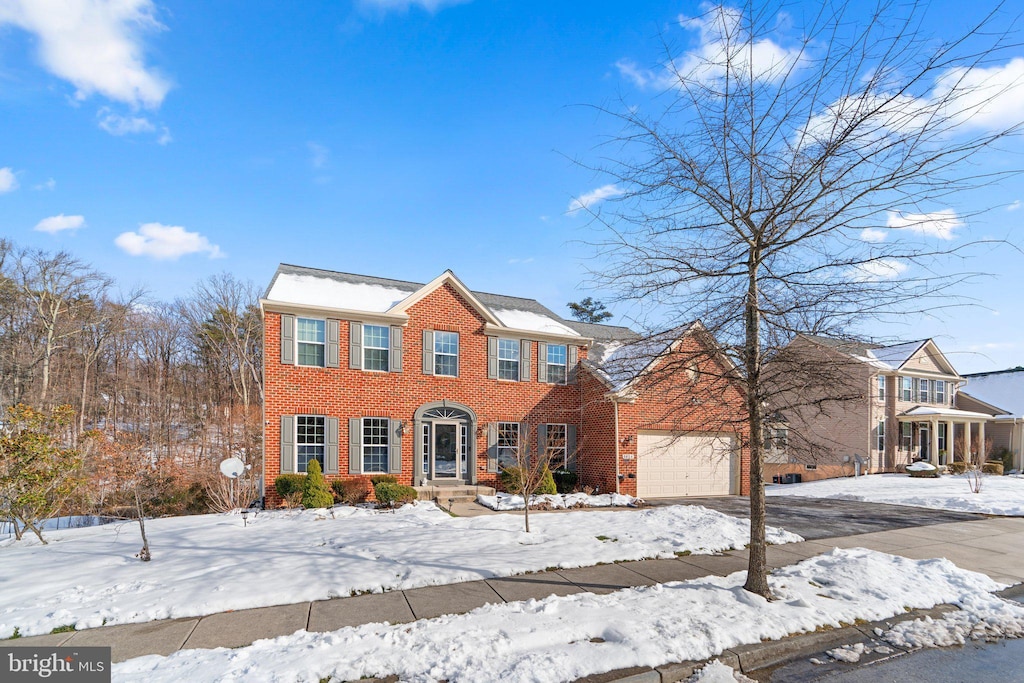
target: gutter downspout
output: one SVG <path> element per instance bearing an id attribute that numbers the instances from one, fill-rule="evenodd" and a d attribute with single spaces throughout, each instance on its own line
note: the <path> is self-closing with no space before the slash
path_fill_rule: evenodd
<path id="1" fill-rule="evenodd" d="M 614 431 L 615 475 L 615 490 L 616 494 L 620 494 L 620 447 L 619 424 L 619 419 L 618 402 L 614 399 L 612 399 L 614 414 Z"/>

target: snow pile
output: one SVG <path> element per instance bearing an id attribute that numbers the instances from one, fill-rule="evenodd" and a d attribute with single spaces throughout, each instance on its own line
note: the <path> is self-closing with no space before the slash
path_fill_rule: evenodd
<path id="1" fill-rule="evenodd" d="M 401 301 L 409 297 L 413 291 L 364 283 L 346 282 L 332 278 L 284 273 L 279 273 L 266 299 L 274 301 L 342 309 L 377 312 L 385 312 Z"/>
<path id="2" fill-rule="evenodd" d="M 930 647 L 944 647 L 964 644 L 970 640 L 992 641 L 1005 637 L 1024 638 L 1024 605 L 989 594 L 972 594 L 964 597 L 960 605 L 962 611 L 950 612 L 940 619 L 933 619 L 927 616 L 916 620 L 903 622 L 880 634 L 881 638 L 892 645 L 907 649 Z"/>
<path id="3" fill-rule="evenodd" d="M 584 493 L 571 493 L 569 494 L 545 494 L 531 496 L 531 509 L 567 509 L 589 507 L 636 507 L 640 500 L 631 496 L 614 493 L 608 494 L 589 495 Z M 478 495 L 477 502 L 493 510 L 504 511 L 520 510 L 524 509 L 524 498 L 520 495 L 513 495 L 498 492 L 495 496 Z"/>
<path id="4" fill-rule="evenodd" d="M 912 478 L 898 474 L 874 474 L 865 476 L 830 479 L 791 485 L 770 485 L 766 487 L 766 495 L 842 499 L 997 515 L 1024 516 L 1024 478 L 1013 476 L 983 475 L 981 493 L 972 493 L 967 475 L 950 475 L 937 478 Z"/>
<path id="5" fill-rule="evenodd" d="M 493 312 L 506 327 L 516 329 L 580 337 L 579 333 L 561 322 L 548 316 L 530 311 L 512 309 L 492 308 Z"/>
<path id="6" fill-rule="evenodd" d="M 742 590 L 746 572 L 620 591 L 602 596 L 587 593 L 483 607 L 466 614 L 399 625 L 373 624 L 321 634 L 301 632 L 235 649 L 181 651 L 168 657 L 148 656 L 114 666 L 116 680 L 174 681 L 249 680 L 316 681 L 329 676 L 339 680 L 395 675 L 407 682 L 448 681 L 567 681 L 614 669 L 712 658 L 728 648 L 846 623 L 889 618 L 909 608 L 927 608 L 946 601 L 993 612 L 1000 599 L 985 594 L 1003 587 L 984 575 L 960 569 L 945 559 L 916 561 L 863 549 L 837 550 L 773 572 L 769 580 L 776 599 L 771 602 Z M 1022 606 L 1004 609 L 1024 612 Z"/>
<path id="7" fill-rule="evenodd" d="M 713 660 L 706 665 L 687 680 L 687 683 L 756 683 L 754 680 L 733 669 L 719 660 Z"/>
<path id="8" fill-rule="evenodd" d="M 745 546 L 749 539 L 749 521 L 691 505 L 634 511 L 592 511 L 536 516 L 527 535 L 520 515 L 502 515 L 454 519 L 431 503 L 418 503 L 388 513 L 342 506 L 331 510 L 279 511 L 250 515 L 246 526 L 238 514 L 153 519 L 146 526 L 154 560 L 144 564 L 133 557 L 142 545 L 135 522 L 46 533 L 50 544 L 42 547 L 34 538 L 0 548 L 0 639 L 10 636 L 16 626 L 24 636 L 45 633 L 56 627 L 74 623 L 79 628 L 211 614 L 217 612 L 346 596 L 356 592 L 378 592 L 514 575 L 554 567 L 568 568 L 647 558 L 672 558 L 678 553 L 708 553 Z M 803 540 L 798 536 L 776 529 L 768 534 L 773 544 Z"/>
<path id="9" fill-rule="evenodd" d="M 934 471 L 938 468 L 926 461 L 919 461 L 905 467 L 908 472 L 927 472 Z"/>
<path id="10" fill-rule="evenodd" d="M 871 643 L 853 643 L 855 644 L 841 646 L 825 652 L 832 659 L 848 663 L 858 663 L 863 655 L 873 653 L 886 655 L 891 654 L 894 650 L 888 646 L 882 645 L 875 645 Z"/>

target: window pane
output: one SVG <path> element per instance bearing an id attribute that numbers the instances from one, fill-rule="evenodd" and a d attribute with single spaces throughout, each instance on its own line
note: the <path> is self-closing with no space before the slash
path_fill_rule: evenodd
<path id="1" fill-rule="evenodd" d="M 387 472 L 389 459 L 388 434 L 389 419 L 383 418 L 363 418 L 363 472 Z"/>
<path id="2" fill-rule="evenodd" d="M 434 339 L 435 353 L 456 355 L 458 352 L 458 333 L 434 331 Z"/>
<path id="3" fill-rule="evenodd" d="M 325 322 L 320 320 L 297 318 L 297 339 L 301 342 L 312 342 L 323 343 L 325 339 Z"/>
<path id="4" fill-rule="evenodd" d="M 546 449 L 549 456 L 552 468 L 562 468 L 566 467 L 566 452 L 567 448 L 566 439 L 566 425 L 562 424 L 548 424 L 546 434 Z"/>
<path id="5" fill-rule="evenodd" d="M 325 347 L 323 344 L 319 344 L 300 342 L 298 344 L 298 365 L 324 367 Z"/>
<path id="6" fill-rule="evenodd" d="M 520 345 L 518 340 L 502 339 L 498 339 L 498 358 L 502 360 L 509 360 L 518 361 L 520 356 Z"/>
<path id="7" fill-rule="evenodd" d="M 325 418 L 318 416 L 297 416 L 296 424 L 297 462 L 297 472 L 306 472 L 309 461 L 318 460 L 323 469 L 325 462 L 324 454 L 325 432 Z"/>
<path id="8" fill-rule="evenodd" d="M 548 372 L 547 383 L 564 384 L 566 380 L 566 369 L 564 365 L 553 365 L 549 364 L 547 367 Z"/>
<path id="9" fill-rule="evenodd" d="M 457 376 L 458 364 L 456 356 L 444 355 L 435 354 L 435 375 Z"/>
<path id="10" fill-rule="evenodd" d="M 567 353 L 567 349 L 566 345 L 549 344 L 547 348 L 547 364 L 559 364 L 564 366 L 566 363 Z"/>
<path id="11" fill-rule="evenodd" d="M 374 370 L 387 371 L 389 367 L 389 351 L 385 349 L 364 348 L 364 361 L 363 368 L 366 370 Z"/>
<path id="12" fill-rule="evenodd" d="M 519 380 L 519 360 L 498 360 L 498 378 L 508 380 Z"/>
<path id="13" fill-rule="evenodd" d="M 372 348 L 389 349 L 389 329 L 387 326 L 363 325 L 363 345 L 367 348 Z"/>
<path id="14" fill-rule="evenodd" d="M 498 437 L 497 448 L 498 464 L 500 468 L 513 467 L 517 465 L 517 457 L 519 437 L 519 427 L 518 423 L 510 422 L 498 422 Z"/>

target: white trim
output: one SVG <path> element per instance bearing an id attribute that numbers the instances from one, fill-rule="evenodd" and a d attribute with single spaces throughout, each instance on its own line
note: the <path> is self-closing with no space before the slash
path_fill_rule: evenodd
<path id="1" fill-rule="evenodd" d="M 295 320 L 294 339 L 294 352 L 295 366 L 300 367 L 316 367 L 323 368 L 327 367 L 327 353 L 326 349 L 327 343 L 327 333 L 326 318 L 307 316 L 296 316 Z M 323 322 L 324 342 L 314 342 L 304 341 L 299 339 L 299 320 L 309 320 Z M 318 344 L 323 347 L 324 352 L 323 357 L 323 363 L 319 365 L 314 365 L 304 364 L 299 362 L 299 343 L 312 344 Z"/>
<path id="2" fill-rule="evenodd" d="M 360 419 L 360 473 L 369 475 L 386 474 L 390 472 L 390 451 L 391 445 L 390 422 L 390 418 L 375 416 L 365 416 Z M 386 450 L 385 456 L 384 469 L 382 470 L 367 471 L 365 467 L 366 461 L 365 425 L 365 420 L 383 420 L 385 424 L 384 431 L 386 438 L 384 446 Z M 382 444 L 370 444 L 371 447 L 380 447 Z"/>
<path id="3" fill-rule="evenodd" d="M 544 332 L 506 327 L 504 325 L 487 323 L 484 327 L 484 335 L 507 337 L 514 336 L 518 338 L 534 341 L 552 341 L 556 343 L 571 344 L 588 348 L 592 347 L 594 342 L 593 338 L 564 334 Z"/>
<path id="4" fill-rule="evenodd" d="M 390 325 L 406 326 L 410 316 L 403 314 L 379 313 L 327 307 L 288 303 L 265 299 L 259 299 L 261 313 L 270 312 L 308 317 L 312 314 L 345 320 L 353 320 L 357 322 L 369 321 L 383 321 Z"/>
<path id="5" fill-rule="evenodd" d="M 299 418 L 317 418 L 323 421 L 324 441 L 322 445 L 323 449 L 323 459 L 324 457 L 323 469 L 326 469 L 327 445 L 327 427 L 326 422 L 327 416 L 315 414 L 296 414 L 293 417 L 293 472 L 297 474 L 305 474 L 308 472 L 300 472 L 298 468 L 298 450 L 300 445 L 298 441 L 298 436 Z M 301 444 L 304 445 L 318 445 L 316 444 Z M 317 367 L 315 366 L 303 366 L 306 367 Z"/>
<path id="6" fill-rule="evenodd" d="M 432 334 L 434 347 L 433 349 L 434 369 L 433 376 L 438 377 L 447 377 L 458 378 L 460 374 L 461 336 L 459 332 L 455 332 L 435 329 Z M 455 353 L 439 352 L 438 347 L 439 342 L 438 335 L 455 335 Z M 455 357 L 455 374 L 443 374 L 438 372 L 438 361 L 439 355 L 448 358 Z"/>
<path id="7" fill-rule="evenodd" d="M 360 359 L 360 370 L 364 372 L 371 372 L 386 373 L 390 372 L 391 338 L 391 333 L 390 326 L 371 323 L 361 322 L 361 333 L 360 348 L 362 356 Z M 366 344 L 366 330 L 367 326 L 378 327 L 383 327 L 387 332 L 387 343 L 385 347 L 368 347 Z M 387 354 L 384 369 L 369 369 L 365 367 L 366 353 L 367 348 L 375 350 L 384 350 Z M 350 344 L 349 348 L 351 348 L 351 339 Z"/>
<path id="8" fill-rule="evenodd" d="M 549 344 L 546 345 L 547 355 L 545 359 L 545 363 L 547 374 L 544 378 L 538 378 L 538 382 L 559 386 L 563 386 L 568 384 L 569 366 L 569 353 L 568 355 L 569 344 Z M 551 349 L 560 346 L 565 347 L 565 363 L 553 363 L 549 360 Z M 563 379 L 559 382 L 554 382 L 549 379 L 550 375 L 550 367 L 564 367 Z"/>
<path id="9" fill-rule="evenodd" d="M 496 377 L 497 381 L 514 382 L 524 381 L 521 379 L 522 371 L 521 344 L 521 339 L 504 336 L 505 337 L 497 337 L 497 347 L 496 351 L 497 359 Z M 514 378 L 505 378 L 501 377 L 501 364 L 502 360 L 516 363 L 516 370 Z M 511 342 L 514 348 L 516 357 L 515 359 L 502 359 L 501 354 L 501 341 Z"/>

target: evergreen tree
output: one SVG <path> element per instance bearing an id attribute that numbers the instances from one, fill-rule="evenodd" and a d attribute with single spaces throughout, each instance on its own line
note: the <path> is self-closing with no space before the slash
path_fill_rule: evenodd
<path id="1" fill-rule="evenodd" d="M 591 297 L 587 297 L 579 302 L 571 302 L 567 304 L 572 316 L 579 321 L 589 323 L 600 323 L 612 317 L 612 313 L 605 310 L 605 306 L 602 302 L 595 300 Z"/>
<path id="2" fill-rule="evenodd" d="M 314 459 L 308 463 L 307 474 L 303 487 L 302 504 L 305 509 L 327 508 L 332 506 L 334 502 L 333 496 L 323 476 L 321 467 L 318 461 Z"/>

